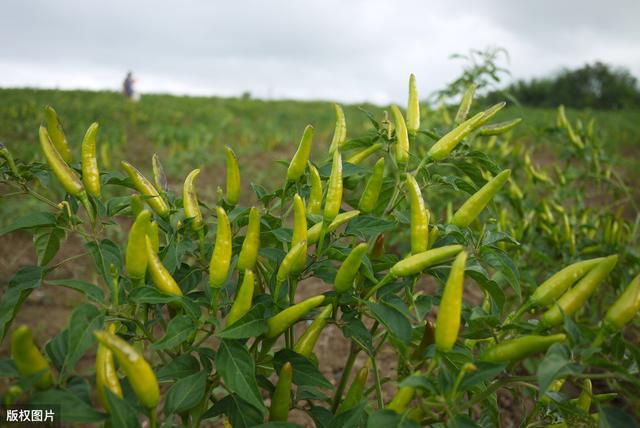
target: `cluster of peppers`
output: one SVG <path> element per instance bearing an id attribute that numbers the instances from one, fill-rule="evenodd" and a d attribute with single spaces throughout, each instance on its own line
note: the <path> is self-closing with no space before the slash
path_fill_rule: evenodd
<path id="1" fill-rule="evenodd" d="M 364 257 L 381 253 L 385 235 L 379 235 L 374 241 L 355 244 L 337 271 L 333 285 L 338 298 L 317 295 L 296 303 L 296 279 L 308 266 L 311 246 L 315 245 L 314 257 L 318 257 L 334 231 L 360 214 L 380 211 L 379 199 L 385 176 L 385 157 L 380 157 L 374 164 L 356 208 L 342 212 L 344 186 L 342 152 L 347 140 L 345 114 L 336 104 L 336 127 L 329 151 L 332 161 L 326 188 L 317 169 L 310 161 L 314 128 L 306 126 L 298 148 L 288 167 L 285 189 L 308 176 L 309 190 L 306 202 L 300 194 L 293 195 L 294 228 L 288 250 L 275 271 L 275 286 L 270 290 L 274 303 L 282 309 L 266 320 L 267 328 L 264 338 L 271 345 L 284 334 L 287 346 L 306 358 L 310 357 L 321 333 L 331 319 L 336 319 L 341 294 L 359 292 L 362 300 L 376 300 L 380 290 L 401 278 L 418 278 L 425 269 L 451 262 L 450 270 L 443 290 L 435 323 L 427 322 L 422 339 L 412 351 L 415 359 L 424 359 L 430 344 L 443 353 L 450 352 L 457 343 L 462 317 L 463 288 L 469 252 L 459 244 L 438 245 L 439 229 L 429 227 L 431 214 L 425 203 L 416 174 L 409 170 L 410 148 L 420 128 L 420 112 L 415 80 L 412 74 L 406 120 L 397 105 L 391 108 L 394 132 L 392 162 L 404 180 L 404 189 L 410 209 L 410 254 L 393 264 L 384 276 L 365 287 L 360 273 Z M 479 353 L 478 360 L 495 363 L 514 363 L 567 339 L 563 333 L 542 335 L 574 314 L 615 267 L 618 257 L 614 255 L 574 263 L 547 279 L 505 324 L 516 321 L 526 312 L 536 308 L 549 307 L 540 317 L 540 334 L 494 339 Z M 164 197 L 166 182 L 160 161 L 153 156 L 154 184 L 125 160 L 120 164 L 140 195 L 132 198 L 132 209 L 135 219 L 129 231 L 125 262 L 127 274 L 134 286 L 143 285 L 148 277 L 162 293 L 181 297 L 181 288 L 158 256 L 160 246 L 158 223 L 152 216 L 168 219 L 173 209 Z M 145 407 L 153 410 L 160 402 L 160 389 L 153 369 L 137 348 L 118 336 L 119 324 L 112 322 L 103 330 L 93 332 L 99 344 L 96 356 L 96 387 L 101 404 L 108 410 L 107 390 L 119 397 L 123 395 L 115 363 L 127 378 L 134 393 Z M 69 166 L 71 152 L 54 110 L 47 107 L 47 126 L 39 127 L 40 144 L 51 169 L 66 191 L 83 203 L 91 220 L 95 223 L 95 211 L 87 196 L 100 197 L 100 175 L 96 158 L 97 123 L 90 126 L 82 144 L 82 179 Z M 216 208 L 215 242 L 209 264 L 209 283 L 212 299 L 210 315 L 217 317 L 219 309 L 218 292 L 231 273 L 232 233 L 227 210 L 236 206 L 240 199 L 240 172 L 236 155 L 229 147 L 225 147 L 227 173 L 225 194 Z M 491 136 L 510 131 L 520 120 L 485 125 L 505 104 L 498 104 L 467 119 L 473 95 L 473 86 L 465 94 L 455 119 L 457 126 L 438 140 L 427 152 L 423 162 L 440 162 L 473 132 Z M 250 211 L 248 223 L 236 266 L 240 278 L 234 301 L 226 314 L 226 328 L 238 321 L 251 309 L 256 283 L 255 267 L 259 259 L 261 218 L 260 210 L 254 206 Z M 32 340 L 30 330 L 24 325 L 14 331 L 12 338 L 12 356 L 20 373 L 26 376 L 39 375 L 36 387 L 46 389 L 55 382 L 49 364 Z M 510 179 L 511 171 L 507 169 L 493 176 L 449 217 L 449 224 L 462 229 L 469 227 Z M 640 309 L 640 274 L 630 284 L 605 315 L 600 343 L 608 331 L 622 329 Z M 201 170 L 195 168 L 184 180 L 182 204 L 186 223 L 199 238 L 203 255 L 206 225 L 194 185 Z M 292 404 L 291 399 L 293 366 L 288 362 L 281 367 L 271 400 L 270 421 L 286 421 Z M 360 369 L 343 398 L 344 383 L 337 389 L 333 410 L 337 414 L 348 411 L 364 399 L 370 368 L 368 362 Z M 422 408 L 410 406 L 417 392 L 414 387 L 402 386 L 385 408 L 400 414 L 408 411 L 410 418 L 419 421 L 425 416 Z M 348 163 L 356 165 L 385 149 L 384 144 L 377 143 L 346 158 Z M 303 334 L 295 341 L 292 326 L 320 306 L 319 312 Z M 461 373 L 474 370 L 473 363 L 461 368 Z M 307 219 L 320 219 L 310 227 Z M 577 145 L 582 142 L 577 136 L 571 140 Z"/>

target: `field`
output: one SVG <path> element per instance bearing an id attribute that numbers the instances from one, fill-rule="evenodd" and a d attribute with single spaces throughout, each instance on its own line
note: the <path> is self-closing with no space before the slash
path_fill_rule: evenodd
<path id="1" fill-rule="evenodd" d="M 243 98 L 180 97 L 164 95 L 144 95 L 138 103 L 127 102 L 119 93 L 20 89 L 0 89 L 0 139 L 21 163 L 44 162 L 38 143 L 38 126 L 44 121 L 43 106 L 52 104 L 62 121 L 79 170 L 80 143 L 87 128 L 94 120 L 100 123 L 98 138 L 99 163 L 103 170 L 120 170 L 119 161 L 128 160 L 148 177 L 153 177 L 151 155 L 156 153 L 164 166 L 171 194 L 181 195 L 185 175 L 196 167 L 203 170 L 198 180 L 198 198 L 213 208 L 218 186 L 225 188 L 225 146 L 231 147 L 238 156 L 242 179 L 241 206 L 258 205 L 251 183 L 261 184 L 267 194 L 281 189 L 287 167 L 307 123 L 316 128 L 311 157 L 324 165 L 334 130 L 334 110 L 331 102 L 272 101 Z M 470 143 L 471 148 L 494 156 L 522 182 L 526 182 L 525 201 L 518 206 L 509 195 L 512 208 L 502 210 L 490 223 L 490 233 L 508 233 L 524 243 L 510 261 L 496 264 L 494 255 L 486 258 L 499 271 L 511 262 L 520 270 L 522 283 L 505 293 L 508 299 L 532 289 L 537 281 L 583 254 L 605 255 L 607 251 L 620 251 L 631 260 L 615 276 L 626 279 L 638 265 L 638 217 L 640 202 L 640 111 L 567 111 L 567 115 L 580 134 L 588 135 L 589 120 L 595 120 L 593 140 L 600 145 L 583 157 L 568 154 L 570 144 L 563 130 L 557 126 L 556 110 L 509 106 L 494 117 L 499 122 L 521 117 L 524 121 L 500 143 L 481 138 Z M 77 292 L 44 286 L 31 295 L 15 319 L 32 325 L 41 344 L 64 328 L 73 309 L 85 301 Z M 437 223 L 457 240 L 460 232 L 443 226 L 453 203 L 463 201 L 456 192 L 485 181 L 479 174 L 469 173 L 471 185 L 452 180 L 453 173 L 430 170 L 423 195 L 429 201 L 428 190 L 442 196 L 431 201 Z M 41 254 L 34 251 L 31 233 L 20 231 L 0 236 L 0 284 L 4 287 L 24 265 L 37 265 Z M 99 284 L 105 281 L 92 265 L 88 254 L 75 258 L 83 249 L 82 239 L 71 235 L 48 265 L 57 267 L 53 278 L 76 278 Z M 341 380 L 346 355 L 350 352 L 349 343 L 339 332 L 338 326 L 332 324 L 316 347 L 321 373 L 335 385 Z M 356 147 L 377 131 L 365 112 L 381 123 L 386 107 L 371 105 L 344 105 L 349 137 L 360 137 L 349 144 Z M 46 209 L 41 202 L 13 190 L 6 184 L 0 184 L 0 228 L 36 210 Z M 442 136 L 451 126 L 444 117 L 456 114 L 457 105 L 446 110 L 429 108 L 422 106 L 422 130 L 413 149 L 422 154 L 433 144 L 431 135 Z M 531 394 L 519 405 L 515 397 L 503 392 L 498 397 L 500 407 L 510 409 L 499 418 L 508 426 L 532 409 L 535 399 Z M 552 205 L 557 202 L 565 206 L 578 242 L 578 253 L 569 255 L 559 222 L 548 221 L 547 192 L 555 215 L 561 218 L 565 211 Z M 397 370 L 392 347 L 385 344 L 378 355 L 381 373 L 385 379 Z M 630 235 L 591 251 L 612 221 Z M 106 236 L 116 242 L 124 242 L 131 218 L 114 217 L 114 226 Z M 300 295 L 305 298 L 331 289 L 326 283 L 314 277 L 301 286 Z M 557 176 L 556 166 L 561 164 L 571 183 L 561 189 L 544 183 L 544 176 Z M 465 292 L 465 300 L 478 307 L 497 296 L 477 289 Z M 58 184 L 35 186 L 55 202 L 61 201 L 65 193 Z M 406 251 L 407 235 L 387 236 L 388 249 Z M 104 186 L 103 200 L 131 195 L 120 186 Z M 639 399 L 625 396 L 616 398 L 615 405 L 631 413 Z M 437 292 L 434 278 L 418 282 L 418 289 L 427 294 Z M 90 352 L 80 360 L 78 372 L 89 373 L 94 356 Z M 486 282 L 509 288 L 513 281 L 506 273 Z M 589 162 L 596 158 L 614 173 L 594 173 Z M 503 250 L 516 241 L 496 237 L 495 248 Z M 298 409 L 292 420 L 309 424 L 311 419 Z M 517 230 L 525 219 L 541 229 Z M 633 330 L 628 335 L 631 343 L 639 337 L 637 318 Z M 594 381 L 596 391 L 609 392 L 604 381 Z M 409 216 L 397 213 L 397 224 L 407 225 Z M 389 384 L 383 387 L 385 400 L 396 390 Z M 2 359 L 9 355 L 6 339 L 0 347 Z M 473 320 L 477 314 L 468 306 L 464 318 Z M 619 391 L 633 391 L 637 385 L 624 384 Z M 534 167 L 525 163 L 529 152 Z M 473 106 L 472 114 L 487 106 Z M 487 238 L 483 226 L 481 234 L 483 244 Z M 361 354 L 355 365 L 365 364 Z M 320 169 L 324 179 L 329 168 Z M 359 192 L 357 184 L 348 189 Z M 579 392 L 573 383 L 571 393 Z"/>

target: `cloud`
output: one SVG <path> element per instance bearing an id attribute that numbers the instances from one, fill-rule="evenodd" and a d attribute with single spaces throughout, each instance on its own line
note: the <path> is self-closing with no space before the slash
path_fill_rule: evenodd
<path id="1" fill-rule="evenodd" d="M 138 89 L 146 91 L 229 96 L 248 91 L 259 97 L 331 99 L 342 101 L 405 102 L 407 74 L 416 73 L 422 95 L 427 95 L 458 75 L 462 63 L 449 60 L 449 54 L 490 46 L 504 46 L 509 50 L 514 77 L 530 77 L 599 59 L 640 72 L 640 53 L 636 46 L 640 31 L 633 18 L 640 15 L 640 3 L 633 0 L 611 0 L 607 2 L 559 1 L 514 2 L 505 0 L 443 2 L 437 1 L 330 0 L 297 2 L 292 0 L 220 2 L 192 0 L 178 2 L 128 1 L 91 2 L 76 0 L 11 0 L 5 2 L 0 20 L 0 86 L 34 86 L 71 88 L 118 89 L 125 72 L 131 68 L 138 78 Z"/>

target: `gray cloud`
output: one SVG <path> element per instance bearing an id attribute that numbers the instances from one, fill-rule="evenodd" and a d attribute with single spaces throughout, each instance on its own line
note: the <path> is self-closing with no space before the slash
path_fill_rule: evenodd
<path id="1" fill-rule="evenodd" d="M 424 96 L 458 75 L 461 64 L 447 59 L 451 53 L 489 46 L 503 46 L 509 50 L 513 77 L 530 77 L 599 59 L 628 68 L 636 75 L 640 74 L 639 28 L 635 22 L 640 15 L 640 3 L 634 0 L 588 1 L 552 1 L 518 2 L 503 0 L 445 2 L 364 0 L 352 1 L 246 1 L 230 2 L 195 0 L 177 1 L 124 1 L 94 2 L 75 0 L 8 0 L 3 3 L 0 19 L 0 86 L 42 86 L 100 88 L 117 88 L 125 71 L 132 68 L 137 76 L 139 90 L 197 94 L 237 95 L 247 90 L 260 97 L 337 99 L 343 101 L 404 102 L 407 75 L 415 71 Z"/>

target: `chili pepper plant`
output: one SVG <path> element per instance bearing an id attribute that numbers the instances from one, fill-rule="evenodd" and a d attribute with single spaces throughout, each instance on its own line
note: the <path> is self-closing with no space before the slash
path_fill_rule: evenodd
<path id="1" fill-rule="evenodd" d="M 338 104 L 332 141 L 317 141 L 312 124 L 300 124 L 301 140 L 281 169 L 281 182 L 270 185 L 242 182 L 243 158 L 235 154 L 232 141 L 224 149 L 227 177 L 215 184 L 198 178 L 203 165 L 184 165 L 183 177 L 167 177 L 157 155 L 136 166 L 124 160 L 117 169 L 99 170 L 100 127 L 90 124 L 80 150 L 74 141 L 68 141 L 54 108 L 45 107 L 46 121 L 32 133 L 44 160 L 24 163 L 3 146 L 0 176 L 5 187 L 39 201 L 40 208 L 3 228 L 0 233 L 32 232 L 38 264 L 20 268 L 9 281 L 0 300 L 0 338 L 9 342 L 11 357 L 0 362 L 0 375 L 7 380 L 4 404 L 60 404 L 62 421 L 71 425 L 94 424 L 116 427 L 157 426 L 295 426 L 306 421 L 320 427 L 500 426 L 504 423 L 502 398 L 512 395 L 511 423 L 523 426 L 634 426 L 640 404 L 638 320 L 634 318 L 640 308 L 640 268 L 637 245 L 638 223 L 623 210 L 605 211 L 588 204 L 584 180 L 574 165 L 594 170 L 592 179 L 610 191 L 615 205 L 624 207 L 625 185 L 612 169 L 591 125 L 573 125 L 560 107 L 556 132 L 566 136 L 566 147 L 559 148 L 565 166 L 552 175 L 532 161 L 531 147 L 509 137 L 525 118 L 496 123 L 505 103 L 478 109 L 473 103 L 474 85 L 467 90 L 453 120 L 447 109 L 421 112 L 416 79 L 411 75 L 406 112 L 394 105 L 381 119 L 367 113 L 372 128 L 365 135 L 349 136 L 348 119 Z M 74 309 L 67 327 L 45 342 L 35 341 L 29 327 L 14 325 L 13 320 L 33 291 L 42 287 L 65 287 L 83 294 L 87 300 Z M 76 276 L 61 279 L 52 260 L 68 236 L 80 238 L 93 263 L 97 280 Z M 330 324 L 351 344 L 340 376 L 333 383 L 322 374 L 323 356 L 315 346 Z M 380 354 L 389 351 L 395 356 L 392 370 L 380 369 Z M 219 186 L 215 199 L 201 197 L 203 189 Z M 79 360 L 96 355 L 90 370 L 79 367 Z M 178 181 L 185 183 L 174 190 L 166 183 Z M 304 280 L 307 293 L 302 298 L 299 287 Z"/>

